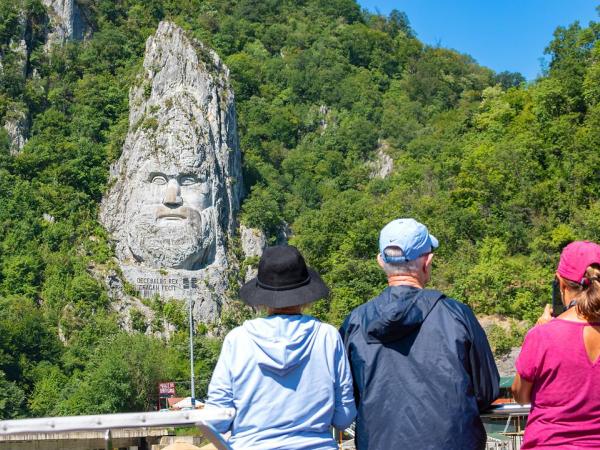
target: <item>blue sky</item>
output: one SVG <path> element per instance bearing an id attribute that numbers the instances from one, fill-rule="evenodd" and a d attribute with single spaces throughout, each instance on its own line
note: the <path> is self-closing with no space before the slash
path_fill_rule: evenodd
<path id="1" fill-rule="evenodd" d="M 595 8 L 600 2 L 592 0 L 398 0 L 357 0 L 363 8 L 386 15 L 393 9 L 405 12 L 419 39 L 428 44 L 451 48 L 470 55 L 481 64 L 499 72 L 506 70 L 520 72 L 529 80 L 533 80 L 540 72 L 540 58 L 544 57 L 544 49 L 552 39 L 553 32 L 558 25 L 565 26 L 577 20 L 585 27 L 591 21 L 600 21 Z"/>

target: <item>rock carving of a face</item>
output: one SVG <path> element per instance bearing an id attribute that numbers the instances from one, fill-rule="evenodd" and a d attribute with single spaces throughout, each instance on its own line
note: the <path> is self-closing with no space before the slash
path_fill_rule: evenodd
<path id="1" fill-rule="evenodd" d="M 214 255 L 216 220 L 217 216 L 213 202 L 214 159 L 214 153 L 208 142 L 197 142 L 198 134 L 184 132 L 185 125 L 181 120 L 167 123 L 167 128 L 150 143 L 144 133 L 133 146 L 151 146 L 153 151 L 139 152 L 149 156 L 136 172 L 130 174 L 129 182 L 132 187 L 126 209 L 127 244 L 134 258 L 140 262 L 145 262 L 155 267 L 194 269 L 200 268 L 209 262 Z"/>
<path id="2" fill-rule="evenodd" d="M 155 36 L 148 38 L 142 71 L 130 92 L 129 128 L 120 158 L 111 169 L 114 183 L 103 200 L 100 213 L 101 220 L 114 238 L 117 257 L 122 263 L 145 269 L 178 269 L 196 271 L 226 266 L 226 239 L 234 228 L 241 186 L 241 158 L 237 139 L 234 100 L 228 81 L 228 71 L 215 53 L 198 42 L 192 42 L 179 27 L 169 22 L 160 22 Z"/>

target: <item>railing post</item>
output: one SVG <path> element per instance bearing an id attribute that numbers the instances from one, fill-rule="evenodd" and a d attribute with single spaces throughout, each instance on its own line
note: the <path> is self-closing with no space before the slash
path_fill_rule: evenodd
<path id="1" fill-rule="evenodd" d="M 112 434 L 110 429 L 107 429 L 105 433 L 105 450 L 113 450 L 112 438 Z"/>
<path id="2" fill-rule="evenodd" d="M 207 423 L 200 422 L 196 424 L 196 425 L 204 437 L 208 439 L 215 447 L 218 450 L 232 450 L 228 443 L 224 440 L 220 433 L 216 431 L 214 427 Z"/>

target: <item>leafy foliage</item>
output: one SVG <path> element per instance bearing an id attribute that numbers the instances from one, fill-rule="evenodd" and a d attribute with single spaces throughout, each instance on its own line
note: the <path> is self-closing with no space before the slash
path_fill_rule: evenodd
<path id="1" fill-rule="evenodd" d="M 247 195 L 242 208 L 241 221 L 264 230 L 272 243 L 288 225 L 293 232 L 292 241 L 333 288 L 331 300 L 313 305 L 313 314 L 338 325 L 350 310 L 377 293 L 386 283 L 375 262 L 378 229 L 394 217 L 412 216 L 426 223 L 442 244 L 434 259 L 434 286 L 470 304 L 478 313 L 497 314 L 533 321 L 550 295 L 549 285 L 560 248 L 572 239 L 600 240 L 600 63 L 599 24 L 560 26 L 546 49 L 550 59 L 546 75 L 528 84 L 519 73 L 494 73 L 456 51 L 426 46 L 417 39 L 405 14 L 394 10 L 388 17 L 362 12 L 354 0 L 257 1 L 253 0 L 92 0 L 80 3 L 94 29 L 91 38 L 44 50 L 49 15 L 39 0 L 0 2 L 0 123 L 24 116 L 30 126 L 27 144 L 17 156 L 11 156 L 8 134 L 0 127 L 0 409 L 2 417 L 122 411 L 152 407 L 156 381 L 162 378 L 186 379 L 185 317 L 175 304 L 159 305 L 156 315 L 180 326 L 169 343 L 138 333 L 123 335 L 102 284 L 93 277 L 91 267 L 110 266 L 112 253 L 106 233 L 97 222 L 98 204 L 107 187 L 109 164 L 118 158 L 128 124 L 128 91 L 141 64 L 145 41 L 161 19 L 173 20 L 217 51 L 230 68 L 235 92 Z M 219 340 L 202 334 L 196 342 L 198 385 L 205 391 L 220 346 Z M 373 169 L 383 153 L 394 159 L 392 174 L 380 179 Z M 225 329 L 248 317 L 246 310 L 233 309 L 222 317 Z M 154 327 L 134 311 L 130 320 L 138 332 L 151 333 Z M 498 352 L 516 342 L 513 336 L 496 333 Z M 24 55 L 17 44 L 24 38 L 28 49 Z"/>

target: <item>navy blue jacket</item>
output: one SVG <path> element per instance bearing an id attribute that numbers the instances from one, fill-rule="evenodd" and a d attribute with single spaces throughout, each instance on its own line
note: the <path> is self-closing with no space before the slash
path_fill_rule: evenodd
<path id="1" fill-rule="evenodd" d="M 426 449 L 445 450 L 462 450 L 481 449 L 485 448 L 486 434 L 479 415 L 499 395 L 499 375 L 485 334 L 469 307 L 445 296 L 437 291 L 403 286 L 387 287 L 381 295 L 353 310 L 340 329 L 352 368 L 358 412 L 356 423 L 356 444 L 358 450 Z"/>

